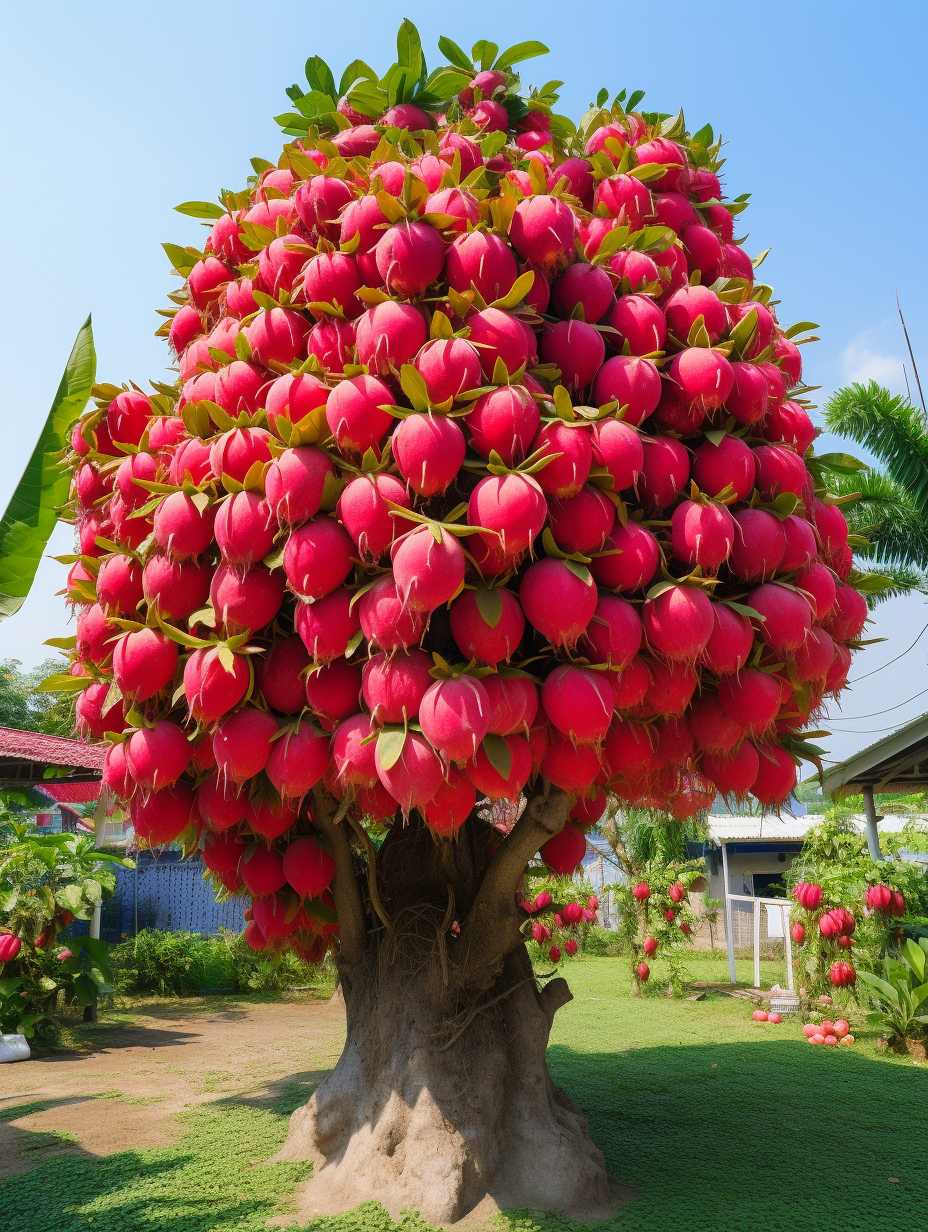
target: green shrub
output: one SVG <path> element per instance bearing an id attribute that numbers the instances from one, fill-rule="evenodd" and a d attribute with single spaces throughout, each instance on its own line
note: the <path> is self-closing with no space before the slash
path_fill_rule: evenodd
<path id="1" fill-rule="evenodd" d="M 242 935 L 224 929 L 212 937 L 194 933 L 143 930 L 137 936 L 114 947 L 111 953 L 116 989 L 121 993 L 175 996 L 205 991 L 248 992 L 280 991 L 292 987 L 318 986 L 330 980 L 331 976 L 307 965 L 289 951 L 273 956 L 251 949 Z"/>

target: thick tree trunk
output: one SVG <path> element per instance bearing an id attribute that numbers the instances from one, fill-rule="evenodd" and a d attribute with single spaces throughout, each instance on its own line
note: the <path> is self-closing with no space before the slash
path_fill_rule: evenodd
<path id="1" fill-rule="evenodd" d="M 564 980 L 554 979 L 539 993 L 525 949 L 509 954 L 491 986 L 465 994 L 448 990 L 447 965 L 433 943 L 418 952 L 385 939 L 359 963 L 338 965 L 347 1008 L 348 1034 L 342 1058 L 305 1107 L 294 1113 L 281 1159 L 313 1159 L 316 1171 L 301 1195 L 301 1216 L 342 1213 L 365 1201 L 378 1200 L 395 1218 L 402 1209 L 415 1209 L 429 1222 L 450 1224 L 476 1211 L 485 1216 L 497 1207 L 542 1209 L 585 1220 L 606 1219 L 615 1209 L 602 1155 L 589 1138 L 586 1120 L 550 1078 L 544 1057 L 553 1013 L 571 997 Z M 453 940 L 448 957 L 454 965 Z"/>

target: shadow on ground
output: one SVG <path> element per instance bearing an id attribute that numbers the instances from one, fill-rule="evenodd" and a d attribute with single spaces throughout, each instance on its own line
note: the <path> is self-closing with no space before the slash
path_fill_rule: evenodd
<path id="1" fill-rule="evenodd" d="M 797 1041 L 764 1040 L 701 1045 L 683 1044 L 600 1053 L 555 1044 L 548 1052 L 552 1073 L 588 1116 L 613 1178 L 634 1189 L 634 1198 L 600 1232 L 723 1232 L 795 1232 L 806 1227 L 836 1232 L 920 1232 L 928 1228 L 928 1094 L 925 1070 L 846 1050 L 815 1049 Z M 312 1069 L 281 1075 L 261 1095 L 234 1096 L 180 1115 L 187 1123 L 183 1138 L 172 1146 L 143 1151 L 129 1149 L 102 1159 L 73 1151 L 43 1160 L 29 1173 L 0 1183 L 4 1232 L 137 1232 L 260 1232 L 309 1168 L 298 1164 L 265 1164 L 285 1137 L 288 1113 L 304 1101 L 328 1070 Z M 420 1232 L 426 1227 L 413 1218 L 397 1225 L 377 1207 L 336 1219 L 320 1219 L 308 1226 L 315 1232 Z M 522 1232 L 563 1232 L 581 1227 L 556 1218 L 524 1213 L 499 1218 L 492 1226 Z M 14 1149 L 30 1152 L 30 1133 L 21 1130 Z M 6 1107 L 3 1120 L 15 1119 L 17 1109 Z"/>

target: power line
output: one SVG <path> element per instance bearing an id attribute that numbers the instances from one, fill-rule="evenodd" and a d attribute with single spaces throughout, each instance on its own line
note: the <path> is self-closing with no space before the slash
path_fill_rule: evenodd
<path id="1" fill-rule="evenodd" d="M 859 721 L 884 714 L 905 706 L 914 700 L 928 692 L 928 687 L 905 701 L 883 710 L 862 716 L 847 716 L 839 715 L 833 720 L 829 717 L 828 722 L 844 722 Z"/>
<path id="2" fill-rule="evenodd" d="M 900 659 L 910 652 L 928 629 L 928 624 L 926 624 L 913 643 L 904 651 L 886 663 L 868 673 L 848 683 L 852 686 L 884 669 Z"/>

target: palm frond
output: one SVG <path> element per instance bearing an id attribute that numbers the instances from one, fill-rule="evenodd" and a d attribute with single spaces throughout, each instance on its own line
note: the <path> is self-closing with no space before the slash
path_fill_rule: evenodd
<path id="1" fill-rule="evenodd" d="M 884 563 L 920 570 L 928 566 L 928 523 L 907 492 L 893 479 L 883 471 L 874 469 L 853 475 L 837 475 L 830 477 L 830 485 L 837 495 L 861 494 L 854 504 L 844 507 L 851 533 L 866 537 L 868 545 L 860 554 Z"/>
<path id="2" fill-rule="evenodd" d="M 860 560 L 855 559 L 855 566 L 862 571 L 877 573 L 893 580 L 893 584 L 881 590 L 863 595 L 871 610 L 888 599 L 911 593 L 915 591 L 928 595 L 928 574 L 924 570 L 905 565 L 868 557 Z"/>
<path id="3" fill-rule="evenodd" d="M 905 398 L 893 395 L 873 380 L 866 386 L 856 382 L 836 392 L 825 404 L 825 422 L 829 430 L 837 435 L 848 437 L 869 450 L 883 465 L 887 474 L 904 490 L 923 516 L 928 516 L 928 432 L 921 412 Z"/>

